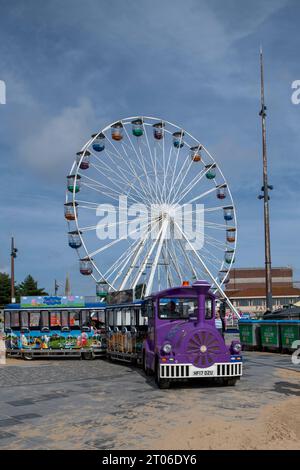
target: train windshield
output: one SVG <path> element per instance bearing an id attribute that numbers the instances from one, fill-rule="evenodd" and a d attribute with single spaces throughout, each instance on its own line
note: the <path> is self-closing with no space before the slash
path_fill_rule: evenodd
<path id="1" fill-rule="evenodd" d="M 190 316 L 197 316 L 198 312 L 198 302 L 197 298 L 169 298 L 163 297 L 165 298 L 160 298 L 159 305 L 159 318 L 164 319 L 189 319 Z"/>

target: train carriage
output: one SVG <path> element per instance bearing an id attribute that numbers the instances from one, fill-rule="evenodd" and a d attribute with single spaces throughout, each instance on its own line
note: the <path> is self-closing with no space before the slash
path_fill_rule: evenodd
<path id="1" fill-rule="evenodd" d="M 151 295 L 141 301 L 111 305 L 106 307 L 106 323 L 108 335 L 108 346 L 107 353 L 110 358 L 141 363 L 146 374 L 155 374 L 156 382 L 160 388 L 168 388 L 171 382 L 199 378 L 211 378 L 224 385 L 234 385 L 242 374 L 242 367 L 241 346 L 239 341 L 232 341 L 231 346 L 226 346 L 223 336 L 217 329 L 215 325 L 215 296 L 210 290 L 210 285 L 205 281 L 197 281 L 192 286 L 186 285 L 176 288 L 170 288 Z"/>
<path id="2" fill-rule="evenodd" d="M 106 353 L 106 338 L 104 304 L 94 303 L 84 303 L 82 307 L 75 307 L 63 308 L 58 305 L 51 305 L 40 308 L 36 307 L 23 307 L 19 304 L 9 304 L 4 311 L 4 328 L 6 340 L 6 351 L 8 356 L 18 356 L 27 359 L 44 356 L 51 357 L 67 356 L 72 357 L 82 357 L 88 360 Z"/>
<path id="3" fill-rule="evenodd" d="M 105 310 L 106 314 L 107 342 L 107 357 L 113 360 L 117 359 L 128 362 L 135 362 L 141 365 L 143 343 L 147 335 L 147 318 L 142 315 L 142 309 L 143 301 L 136 301 L 107 306 Z"/>

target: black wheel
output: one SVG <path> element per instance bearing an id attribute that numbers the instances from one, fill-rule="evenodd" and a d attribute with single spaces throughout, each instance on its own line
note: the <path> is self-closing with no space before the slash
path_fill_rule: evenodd
<path id="1" fill-rule="evenodd" d="M 170 388 L 170 381 L 166 379 L 162 379 L 160 376 L 159 371 L 159 363 L 157 359 L 156 363 L 155 372 L 155 379 L 157 386 L 161 389 L 166 389 Z"/>
<path id="2" fill-rule="evenodd" d="M 87 351 L 89 352 L 83 352 L 82 355 L 85 360 L 94 360 L 95 358 L 95 354 L 91 351 Z"/>
<path id="3" fill-rule="evenodd" d="M 146 365 L 146 355 L 144 350 L 143 355 L 143 370 L 146 376 L 150 376 L 152 373 L 151 369 L 149 369 Z"/>
<path id="4" fill-rule="evenodd" d="M 24 353 L 23 355 L 23 359 L 29 361 L 33 359 L 33 355 L 29 353 Z"/>

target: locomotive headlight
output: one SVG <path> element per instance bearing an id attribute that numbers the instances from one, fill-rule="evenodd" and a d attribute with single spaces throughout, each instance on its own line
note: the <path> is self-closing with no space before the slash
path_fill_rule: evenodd
<path id="1" fill-rule="evenodd" d="M 238 354 L 241 351 L 242 347 L 240 343 L 236 342 L 237 343 L 233 343 L 232 346 L 233 351 Z"/>
<path id="2" fill-rule="evenodd" d="M 168 343 L 166 344 L 162 347 L 163 352 L 167 354 L 168 354 L 172 351 L 172 347 L 171 344 Z"/>

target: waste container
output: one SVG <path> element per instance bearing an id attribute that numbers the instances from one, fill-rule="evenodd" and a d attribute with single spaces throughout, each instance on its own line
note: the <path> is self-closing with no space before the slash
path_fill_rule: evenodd
<path id="1" fill-rule="evenodd" d="M 261 320 L 239 320 L 239 327 L 240 339 L 243 349 L 253 349 L 257 350 L 261 348 L 260 326 Z"/>
<path id="2" fill-rule="evenodd" d="M 272 320 L 263 320 L 260 322 L 261 336 L 261 343 L 262 349 L 265 349 L 280 352 L 281 348 L 280 328 L 279 327 L 280 321 Z"/>
<path id="3" fill-rule="evenodd" d="M 293 351 L 292 345 L 294 341 L 300 340 L 300 320 L 281 320 L 280 323 L 280 333 L 282 349 L 284 351 Z"/>

